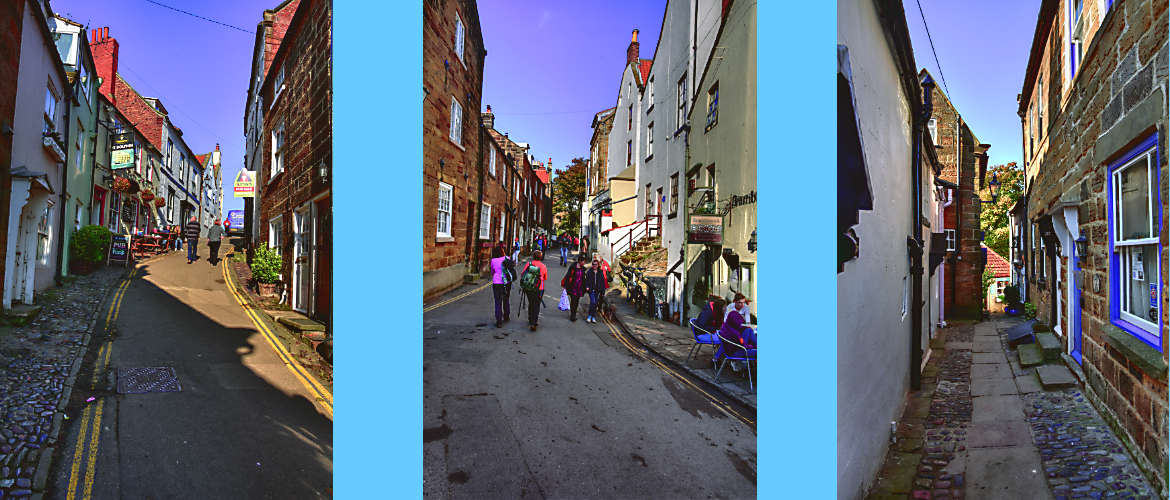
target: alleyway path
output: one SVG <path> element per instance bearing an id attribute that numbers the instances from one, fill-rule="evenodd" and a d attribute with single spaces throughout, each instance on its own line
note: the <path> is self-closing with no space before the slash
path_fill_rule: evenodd
<path id="1" fill-rule="evenodd" d="M 424 313 L 424 494 L 430 498 L 755 498 L 756 436 L 747 425 L 715 408 L 706 398 L 628 351 L 603 323 L 568 322 L 568 313 L 556 309 L 564 267 L 546 258 L 550 276 L 539 330 L 530 332 L 524 316 L 516 317 L 518 301 L 513 289 L 511 319 L 502 329 L 494 328 L 490 287 Z M 479 287 L 467 286 L 449 293 L 436 304 Z"/>
<path id="2" fill-rule="evenodd" d="M 55 498 L 330 498 L 332 485 L 332 422 L 326 410 L 314 404 L 314 395 L 291 373 L 229 292 L 220 267 L 210 265 L 205 258 L 187 265 L 184 252 L 174 252 L 139 265 L 113 311 L 100 311 L 103 322 L 108 314 L 115 318 L 108 332 L 100 326 L 66 412 L 70 416 L 55 457 L 49 496 Z M 126 382 L 127 368 L 173 367 L 180 392 L 121 393 L 115 389 L 118 381 Z M 140 389 L 168 389 L 167 384 L 139 384 Z M 206 258 L 207 249 L 204 243 L 199 252 Z"/>
<path id="3" fill-rule="evenodd" d="M 1021 367 L 1016 350 L 1007 346 L 1005 331 L 1020 320 L 1001 318 L 992 321 L 955 325 L 943 331 L 923 377 L 923 389 L 912 395 L 899 425 L 896 444 L 892 446 L 869 498 L 964 498 L 981 499 L 1152 498 L 1157 497 L 1118 440 L 1077 387 L 1045 391 L 1033 369 Z"/>

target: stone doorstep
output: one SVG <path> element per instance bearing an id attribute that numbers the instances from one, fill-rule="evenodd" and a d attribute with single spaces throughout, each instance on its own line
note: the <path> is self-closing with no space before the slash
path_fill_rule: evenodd
<path id="1" fill-rule="evenodd" d="M 36 318 L 43 309 L 43 305 L 30 305 L 18 304 L 9 309 L 4 310 L 2 314 L 3 319 L 17 326 L 21 326 L 26 324 Z"/>
<path id="2" fill-rule="evenodd" d="M 1021 366 L 1026 367 L 1040 365 L 1044 363 L 1044 353 L 1042 348 L 1037 344 L 1026 344 L 1018 346 L 1017 350 L 1019 357 Z"/>
<path id="3" fill-rule="evenodd" d="M 1063 388 L 1077 386 L 1077 381 L 1068 368 L 1062 364 L 1058 365 L 1049 364 L 1037 367 L 1036 372 L 1040 379 L 1042 385 L 1045 390 L 1054 390 Z"/>
<path id="4" fill-rule="evenodd" d="M 289 314 L 282 314 L 275 318 L 278 322 L 294 331 L 294 332 L 303 334 L 306 332 L 324 332 L 326 329 L 325 325 L 297 314 L 293 315 Z"/>
<path id="5" fill-rule="evenodd" d="M 1045 360 L 1059 360 L 1063 349 L 1063 347 L 1059 339 L 1053 334 L 1049 332 L 1044 333 L 1037 333 L 1035 336 L 1039 345 L 1043 350 Z"/>

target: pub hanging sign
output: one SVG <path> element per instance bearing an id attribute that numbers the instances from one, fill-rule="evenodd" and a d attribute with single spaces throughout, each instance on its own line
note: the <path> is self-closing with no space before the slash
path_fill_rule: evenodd
<path id="1" fill-rule="evenodd" d="M 133 167 L 135 162 L 135 145 L 133 141 L 133 135 L 129 133 L 120 133 L 113 136 L 111 143 L 111 169 L 120 169 Z"/>
<path id="2" fill-rule="evenodd" d="M 723 224 L 723 217 L 716 215 L 691 215 L 688 230 L 688 243 L 697 244 L 722 244 Z"/>

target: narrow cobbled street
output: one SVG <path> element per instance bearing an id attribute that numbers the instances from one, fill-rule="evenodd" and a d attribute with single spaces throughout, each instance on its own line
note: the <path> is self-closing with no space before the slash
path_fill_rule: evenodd
<path id="1" fill-rule="evenodd" d="M 1046 389 L 1033 368 L 1021 366 L 1017 350 L 1009 344 L 1007 331 L 1023 320 L 997 317 L 991 321 L 958 323 L 942 330 L 933 344 L 934 352 L 923 374 L 922 389 L 911 394 L 878 480 L 868 497 L 872 499 L 1027 498 L 1109 498 L 1132 499 L 1157 497 L 1153 489 L 1117 437 L 1076 385 L 1065 383 Z"/>
<path id="2" fill-rule="evenodd" d="M 557 310 L 557 283 L 564 269 L 549 259 L 549 280 L 539 330 L 530 332 L 513 289 L 510 321 L 497 330 L 492 323 L 492 294 L 482 284 L 464 286 L 431 303 L 424 311 L 424 493 L 429 498 L 754 498 L 756 485 L 756 436 L 753 428 L 721 411 L 704 396 L 628 350 L 605 323 L 569 322 L 569 313 Z"/>

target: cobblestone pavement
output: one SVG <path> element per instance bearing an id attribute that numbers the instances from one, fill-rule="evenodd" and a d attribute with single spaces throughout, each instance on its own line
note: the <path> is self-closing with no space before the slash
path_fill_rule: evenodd
<path id="1" fill-rule="evenodd" d="M 911 498 L 963 498 L 964 478 L 962 473 L 954 473 L 950 466 L 957 454 L 965 451 L 967 429 L 971 422 L 972 408 L 970 381 L 971 350 L 956 350 L 946 352 L 939 366 L 937 383 L 925 424 L 925 452 L 916 474 Z"/>
<path id="2" fill-rule="evenodd" d="M 44 308 L 33 321 L 21 327 L 0 327 L 0 498 L 29 496 L 43 485 L 44 477 L 36 478 L 40 485 L 33 485 L 41 451 L 51 445 L 56 430 L 60 428 L 65 402 L 62 397 L 75 359 L 84 353 L 89 324 L 109 289 L 126 271 L 121 268 L 103 268 L 88 276 L 83 276 L 63 287 L 51 289 L 37 299 L 44 302 Z"/>
<path id="3" fill-rule="evenodd" d="M 1024 395 L 1025 407 L 1033 440 L 1041 454 L 1048 483 L 1057 500 L 1072 498 L 1155 498 L 1155 493 L 1102 418 L 1078 389 L 1066 389 L 1062 391 L 1044 392 Z"/>

